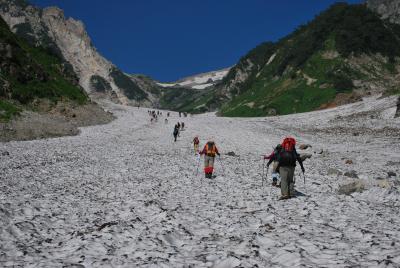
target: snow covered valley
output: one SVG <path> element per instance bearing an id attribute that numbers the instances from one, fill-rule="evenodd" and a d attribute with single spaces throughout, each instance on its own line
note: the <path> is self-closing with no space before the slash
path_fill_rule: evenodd
<path id="1" fill-rule="evenodd" d="M 396 98 L 372 99 L 333 109 L 309 113 L 269 118 L 221 118 L 208 114 L 180 119 L 175 112 L 166 125 L 163 116 L 158 123 L 151 123 L 146 110 L 110 104 L 106 106 L 119 118 L 108 124 L 82 128 L 79 136 L 20 142 L 0 143 L 0 267 L 255 267 L 400 267 L 400 118 L 394 118 Z M 299 192 L 298 197 L 278 202 L 279 188 L 272 188 L 269 173 L 267 185 L 261 186 L 262 155 L 271 152 L 273 147 L 287 135 L 295 136 L 299 144 L 311 144 L 311 148 L 298 152 L 312 154 L 304 163 L 306 170 L 306 186 L 296 169 L 296 188 Z M 207 138 L 213 138 L 222 154 L 222 160 L 216 162 L 216 179 L 204 179 L 200 168 L 196 177 L 197 160 L 192 150 L 191 142 L 196 133 L 200 138 L 202 146 Z M 338 193 L 339 187 L 354 181 L 361 183 L 364 190 L 347 195 Z M 185 121 L 186 129 L 174 144 L 172 135 L 173 125 L 178 121 Z M 237 156 L 228 156 L 227 152 L 234 152 Z"/>

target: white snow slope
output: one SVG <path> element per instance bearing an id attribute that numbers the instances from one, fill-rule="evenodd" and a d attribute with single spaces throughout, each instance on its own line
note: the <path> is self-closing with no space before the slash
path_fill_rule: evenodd
<path id="1" fill-rule="evenodd" d="M 377 100 L 372 98 L 366 101 L 330 110 L 280 117 L 248 119 L 219 118 L 209 114 L 186 118 L 172 117 L 167 125 L 163 119 L 151 125 L 146 110 L 110 104 L 108 106 L 119 118 L 108 125 L 83 128 L 79 136 L 20 142 L 0 143 L 0 267 L 262 267 L 400 267 L 400 197 L 399 188 L 400 160 L 399 119 L 389 119 L 393 114 L 394 98 Z M 306 186 L 296 170 L 298 197 L 285 201 L 278 201 L 279 189 L 261 185 L 262 164 L 261 155 L 267 153 L 286 135 L 293 135 L 301 143 L 309 143 L 314 147 L 309 151 L 313 156 L 305 162 Z M 196 158 L 192 152 L 190 142 L 196 133 L 204 145 L 205 139 L 213 136 L 222 154 L 222 162 L 217 161 L 215 180 L 204 179 L 201 173 L 196 177 Z M 368 186 L 365 192 L 348 195 L 337 195 L 338 186 L 352 180 L 342 175 L 328 175 L 328 168 L 334 168 L 343 172 L 354 169 Z M 175 144 L 172 140 L 172 126 L 178 120 L 185 121 L 186 129 Z M 387 178 L 387 171 L 394 171 L 397 176 L 389 178 L 381 188 L 376 185 L 377 177 Z M 239 156 L 233 157 L 225 154 L 232 150 Z M 343 163 L 348 159 L 354 160 L 352 165 Z"/>

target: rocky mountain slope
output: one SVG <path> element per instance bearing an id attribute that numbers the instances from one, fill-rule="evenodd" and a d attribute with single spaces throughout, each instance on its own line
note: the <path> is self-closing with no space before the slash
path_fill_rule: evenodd
<path id="1" fill-rule="evenodd" d="M 107 97 L 123 104 L 140 104 L 149 106 L 153 105 L 152 100 L 152 92 L 146 92 L 147 88 L 141 88 L 136 81 L 131 79 L 98 53 L 92 43 L 85 29 L 84 24 L 80 21 L 65 17 L 61 9 L 54 7 L 40 9 L 30 5 L 25 0 L 0 0 L 0 14 L 8 24 L 14 33 L 30 42 L 30 44 L 43 47 L 55 54 L 60 56 L 71 65 L 79 79 L 79 83 L 92 98 L 103 97 Z"/>
<path id="2" fill-rule="evenodd" d="M 30 46 L 27 42 L 11 32 L 6 22 L 0 16 L 0 141 L 20 140 L 76 134 L 80 131 L 76 127 L 95 124 L 106 123 L 112 120 L 113 116 L 101 109 L 98 105 L 91 103 L 85 91 L 79 86 L 78 79 L 70 66 L 57 56 L 49 53 L 43 48 Z"/>
<path id="3" fill-rule="evenodd" d="M 392 22 L 395 23 L 400 24 L 400 1 L 394 0 L 367 0 L 367 4 L 369 8 L 375 11 L 382 16 L 383 19 L 387 19 Z"/>
<path id="4" fill-rule="evenodd" d="M 16 101 L 22 105 L 31 103 L 36 98 L 44 98 L 56 101 L 62 98 L 68 99 L 82 104 L 87 102 L 87 96 L 78 84 L 77 78 L 73 72 L 63 63 L 56 57 L 48 54 L 40 48 L 31 47 L 25 42 L 17 37 L 12 33 L 4 20 L 0 18 L 0 62 L 1 66 L 0 73 L 1 86 L 0 91 L 1 102 L 10 105 L 12 101 Z M 8 113 L 4 113 L 3 118 L 9 117 Z"/>
<path id="5" fill-rule="evenodd" d="M 269 42 L 261 44 L 242 57 L 234 67 L 226 69 L 185 78 L 173 83 L 158 83 L 145 75 L 129 75 L 122 72 L 98 53 L 92 44 L 82 22 L 64 16 L 62 10 L 55 8 L 39 9 L 29 5 L 23 0 L 0 0 L 0 12 L 15 33 L 35 46 L 41 46 L 63 60 L 65 67 L 77 74 L 79 84 L 84 88 L 91 98 L 109 98 L 118 103 L 192 112 L 196 113 L 219 110 L 221 115 L 230 116 L 257 116 L 296 113 L 331 107 L 360 100 L 361 97 L 371 94 L 399 94 L 400 82 L 399 68 L 400 44 L 400 26 L 394 24 L 399 10 L 397 1 L 368 1 L 366 5 L 336 4 L 306 25 L 301 26 L 293 33 L 275 43 Z"/>
<path id="6" fill-rule="evenodd" d="M 299 27 L 296 31 L 275 43 L 267 42 L 260 45 L 241 58 L 209 96 L 196 104 L 197 109 L 213 111 L 218 109 L 221 115 L 230 116 L 260 116 L 303 112 L 340 105 L 360 100 L 364 96 L 375 94 L 400 94 L 400 66 L 399 62 L 400 52 L 400 27 L 386 20 L 382 20 L 378 14 L 368 9 L 366 5 L 351 5 L 339 2 L 323 12 L 308 24 Z"/>
<path id="7" fill-rule="evenodd" d="M 208 101 L 213 97 L 214 87 L 219 83 L 221 83 L 222 79 L 226 76 L 230 69 L 231 68 L 225 68 L 225 69 L 204 73 L 187 77 L 171 83 L 157 83 L 160 92 L 159 107 L 171 110 L 191 112 L 200 113 L 208 111 L 207 107 L 205 107 L 203 103 Z"/>

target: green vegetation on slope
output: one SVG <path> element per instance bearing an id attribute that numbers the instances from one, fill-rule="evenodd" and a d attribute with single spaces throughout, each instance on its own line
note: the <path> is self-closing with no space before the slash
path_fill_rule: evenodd
<path id="1" fill-rule="evenodd" d="M 113 79 L 116 85 L 123 90 L 125 95 L 130 99 L 139 101 L 145 99 L 148 95 L 134 82 L 126 75 L 116 68 L 114 67 L 111 71 L 110 75 Z"/>
<path id="2" fill-rule="evenodd" d="M 105 93 L 105 92 L 113 90 L 112 89 L 112 88 L 108 81 L 106 80 L 102 77 L 97 75 L 92 75 L 90 81 L 91 88 L 92 88 L 97 92 Z"/>
<path id="3" fill-rule="evenodd" d="M 160 106 L 165 109 L 169 109 L 183 112 L 196 113 L 201 113 L 207 111 L 206 107 L 204 107 L 204 103 L 208 100 L 212 98 L 209 91 L 192 89 L 187 88 L 173 87 L 167 88 L 162 88 L 162 96 L 160 100 Z"/>
<path id="4" fill-rule="evenodd" d="M 14 105 L 7 101 L 3 100 L 0 99 L 0 122 L 6 122 L 10 120 L 13 116 L 19 115 L 19 114 L 21 110 Z"/>
<path id="5" fill-rule="evenodd" d="M 70 65 L 65 63 L 54 55 L 50 55 L 47 51 L 39 47 L 33 47 L 27 44 L 25 41 L 18 38 L 9 30 L 8 26 L 4 20 L 0 17 L 0 59 L 2 66 L 0 70 L 1 85 L 0 90 L 0 99 L 3 105 L 0 106 L 0 111 L 8 115 L 3 118 L 9 118 L 9 115 L 15 115 L 18 108 L 7 100 L 13 100 L 23 105 L 28 104 L 35 99 L 39 98 L 48 99 L 54 102 L 65 99 L 73 101 L 79 104 L 83 104 L 88 100 L 87 96 L 79 86 L 75 75 Z"/>
<path id="6" fill-rule="evenodd" d="M 295 31 L 275 44 L 269 43 L 262 44 L 240 60 L 224 80 L 217 88 L 214 97 L 225 88 L 229 88 L 229 92 L 233 97 L 221 107 L 220 114 L 226 116 L 261 116 L 277 114 L 284 114 L 311 111 L 333 101 L 338 93 L 350 93 L 355 87 L 353 80 L 366 81 L 371 80 L 369 72 L 375 72 L 374 77 L 376 81 L 385 79 L 384 75 L 396 72 L 396 57 L 400 57 L 400 26 L 383 21 L 379 16 L 363 5 L 351 5 L 343 3 L 338 3 L 316 17 L 312 22 L 300 27 Z M 362 72 L 349 63 L 349 58 L 364 55 L 381 55 L 383 62 L 375 61 L 383 68 L 377 69 L 365 63 Z M 232 85 L 233 80 L 238 72 L 249 74 L 246 80 Z"/>

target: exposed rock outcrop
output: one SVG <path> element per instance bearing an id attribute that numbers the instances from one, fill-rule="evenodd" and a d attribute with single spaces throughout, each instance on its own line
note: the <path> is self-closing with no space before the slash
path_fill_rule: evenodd
<path id="1" fill-rule="evenodd" d="M 393 23 L 395 23 L 400 24 L 400 1 L 396 0 L 368 0 L 367 3 L 368 7 L 375 11 L 381 15 L 383 19 L 387 19 Z"/>
<path id="2" fill-rule="evenodd" d="M 101 97 L 106 97 L 121 103 L 134 105 L 151 106 L 154 99 L 151 92 L 146 92 L 146 88 L 141 88 L 136 81 L 137 79 L 133 80 L 127 75 L 122 72 L 110 62 L 98 53 L 85 29 L 84 25 L 81 21 L 70 18 L 66 18 L 63 11 L 56 7 L 50 7 L 43 10 L 27 4 L 23 1 L 9 0 L 4 0 L 0 5 L 0 14 L 5 20 L 13 32 L 22 37 L 35 46 L 42 46 L 62 58 L 71 65 L 71 69 L 76 73 L 79 79 L 79 83 L 85 90 L 88 94 L 94 98 Z"/>

